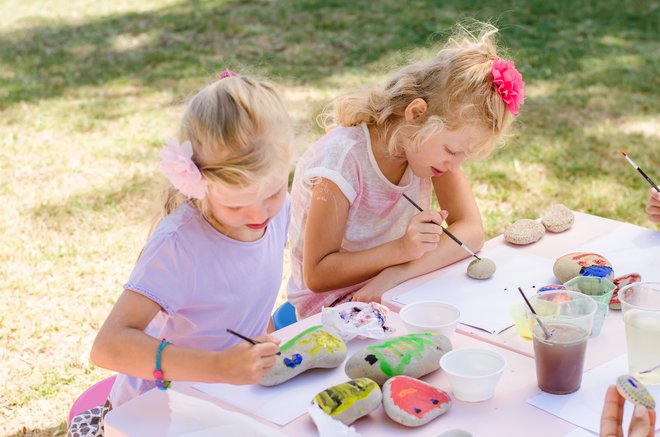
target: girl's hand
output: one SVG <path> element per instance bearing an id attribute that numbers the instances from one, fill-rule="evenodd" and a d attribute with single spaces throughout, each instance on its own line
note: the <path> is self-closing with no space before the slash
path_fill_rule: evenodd
<path id="1" fill-rule="evenodd" d="M 600 429 L 600 437 L 616 437 L 624 435 L 622 427 L 623 416 L 623 412 L 625 400 L 618 392 L 616 386 L 612 385 L 607 388 L 601 416 Z M 635 406 L 633 416 L 629 426 L 628 437 L 653 437 L 655 428 L 656 414 L 654 410 L 650 410 L 640 406 Z"/>
<path id="2" fill-rule="evenodd" d="M 649 219 L 653 222 L 660 223 L 660 192 L 656 191 L 655 188 L 651 188 L 649 192 L 649 198 L 647 206 L 646 211 L 649 215 Z"/>
<path id="3" fill-rule="evenodd" d="M 238 385 L 247 384 L 257 384 L 261 379 L 274 365 L 279 356 L 275 355 L 279 350 L 279 344 L 281 340 L 266 334 L 264 334 L 254 339 L 260 344 L 254 345 L 247 342 L 242 342 L 226 350 L 219 353 L 219 365 L 222 382 Z"/>
<path id="4" fill-rule="evenodd" d="M 401 246 L 401 250 L 408 260 L 411 261 L 419 258 L 427 252 L 435 249 L 440 239 L 442 232 L 441 223 L 446 219 L 448 212 L 444 210 L 439 212 L 435 211 L 424 211 L 413 216 L 408 226 L 404 235 L 399 239 Z"/>
<path id="5" fill-rule="evenodd" d="M 393 266 L 382 271 L 360 289 L 355 292 L 352 297 L 353 301 L 365 302 L 368 303 L 373 301 L 380 303 L 382 295 L 387 291 L 400 283 L 397 266 Z"/>

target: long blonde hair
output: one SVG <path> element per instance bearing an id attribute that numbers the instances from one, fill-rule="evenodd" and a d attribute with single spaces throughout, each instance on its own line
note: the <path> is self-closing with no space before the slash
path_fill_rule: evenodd
<path id="1" fill-rule="evenodd" d="M 209 184 L 220 183 L 227 186 L 240 188 L 267 181 L 278 172 L 289 171 L 292 155 L 293 128 L 283 101 L 271 83 L 243 76 L 230 76 L 219 80 L 205 87 L 191 98 L 182 117 L 178 137 L 180 142 L 190 140 L 193 148 L 193 161 Z M 164 192 L 162 206 L 154 226 L 187 199 L 170 184 Z M 205 216 L 208 210 L 206 198 L 202 200 L 192 200 Z"/>
<path id="2" fill-rule="evenodd" d="M 493 38 L 498 29 L 491 25 L 479 23 L 476 31 L 469 31 L 463 26 L 444 45 L 433 59 L 404 67 L 394 74 L 385 85 L 337 98 L 321 118 L 321 124 L 326 128 L 338 125 L 353 126 L 364 123 L 373 128 L 379 140 L 386 144 L 390 156 L 401 156 L 407 147 L 417 147 L 426 138 L 442 129 L 457 130 L 470 125 L 482 126 L 493 134 L 472 147 L 467 153 L 470 159 L 484 159 L 502 142 L 504 134 L 514 118 L 493 84 L 492 69 L 497 50 Z M 421 98 L 429 105 L 424 114 L 412 121 L 405 121 L 405 110 L 415 98 Z"/>

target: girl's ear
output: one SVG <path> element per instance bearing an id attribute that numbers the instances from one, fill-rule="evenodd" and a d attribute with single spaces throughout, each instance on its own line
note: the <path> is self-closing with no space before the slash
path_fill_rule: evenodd
<path id="1" fill-rule="evenodd" d="M 426 111 L 428 107 L 426 101 L 420 98 L 416 98 L 408 105 L 404 113 L 405 119 L 407 121 L 412 121 L 418 118 L 423 115 Z"/>

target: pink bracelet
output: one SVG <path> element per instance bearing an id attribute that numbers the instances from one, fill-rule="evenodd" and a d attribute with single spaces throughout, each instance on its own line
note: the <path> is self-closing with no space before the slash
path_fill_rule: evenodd
<path id="1" fill-rule="evenodd" d="M 166 390 L 171 386 L 171 381 L 167 380 L 164 380 L 164 375 L 161 369 L 161 355 L 164 348 L 168 345 L 173 343 L 167 341 L 163 338 L 158 348 L 156 358 L 156 366 L 153 372 L 153 378 L 154 376 L 156 386 L 161 390 Z"/>

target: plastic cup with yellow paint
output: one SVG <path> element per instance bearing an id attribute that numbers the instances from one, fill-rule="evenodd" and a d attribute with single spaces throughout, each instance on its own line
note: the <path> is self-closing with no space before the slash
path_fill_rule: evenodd
<path id="1" fill-rule="evenodd" d="M 511 316 L 515 326 L 517 333 L 522 337 L 528 339 L 532 338 L 530 327 L 530 322 L 528 316 L 528 311 L 525 302 L 520 302 L 509 305 L 509 312 Z"/>

